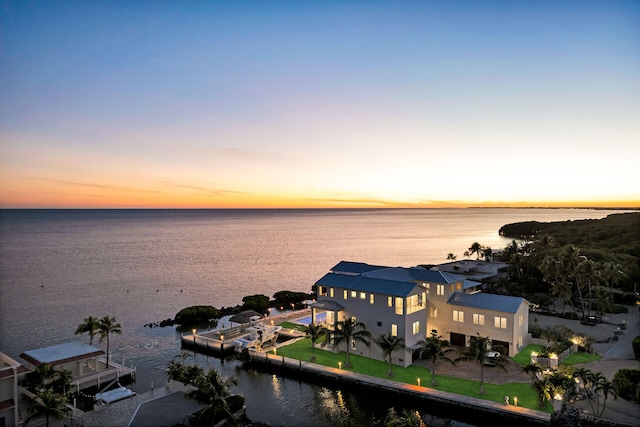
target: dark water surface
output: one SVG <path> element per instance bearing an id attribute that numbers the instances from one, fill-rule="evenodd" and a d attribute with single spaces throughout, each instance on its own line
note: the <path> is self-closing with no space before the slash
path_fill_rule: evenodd
<path id="1" fill-rule="evenodd" d="M 239 305 L 243 296 L 254 294 L 272 295 L 281 290 L 310 292 L 311 285 L 341 260 L 407 267 L 419 264 L 444 262 L 450 251 L 461 258 L 474 241 L 493 248 L 503 248 L 511 241 L 497 234 L 503 224 L 528 220 L 555 221 L 604 217 L 621 211 L 541 209 L 395 209 L 379 210 L 0 210 L 0 350 L 17 360 L 22 351 L 86 338 L 72 335 L 78 325 L 86 316 L 114 316 L 123 326 L 123 335 L 112 337 L 112 359 L 137 367 L 138 377 L 133 389 L 141 393 L 166 381 L 160 368 L 180 352 L 179 334 L 172 328 L 147 328 L 145 324 L 173 317 L 181 308 L 202 303 L 218 307 Z M 290 378 L 242 369 L 240 363 L 197 355 L 198 363 L 215 367 L 224 375 L 233 375 L 241 380 L 236 390 L 246 395 L 248 417 L 276 425 L 366 425 L 372 417 L 383 417 L 389 407 L 403 402 L 394 402 L 393 397 L 365 391 L 354 391 L 338 385 L 304 383 Z M 434 408 L 417 408 L 423 413 L 438 413 Z"/>

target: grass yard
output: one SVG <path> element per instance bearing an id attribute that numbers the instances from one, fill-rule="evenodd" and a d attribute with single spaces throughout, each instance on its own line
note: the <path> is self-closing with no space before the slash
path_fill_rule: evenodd
<path id="1" fill-rule="evenodd" d="M 513 403 L 513 397 L 517 396 L 519 406 L 551 413 L 552 409 L 550 402 L 545 409 L 538 408 L 537 395 L 528 383 L 492 384 L 485 383 L 485 394 L 479 394 L 479 381 L 442 376 L 436 374 L 437 386 L 431 386 L 431 373 L 429 369 L 412 365 L 406 368 L 394 364 L 392 370 L 393 377 L 387 377 L 388 363 L 372 359 L 358 355 L 350 354 L 350 361 L 353 366 L 349 371 L 409 384 L 416 385 L 419 377 L 422 386 L 466 396 L 502 403 L 505 395 L 510 396 Z M 311 341 L 307 338 L 279 348 L 276 354 L 302 361 L 310 361 L 312 354 Z M 316 348 L 313 352 L 316 358 L 312 363 L 337 368 L 340 361 L 344 370 L 345 352 L 335 353 Z"/>
<path id="2" fill-rule="evenodd" d="M 573 365 L 590 362 L 600 360 L 602 357 L 596 354 L 592 354 L 580 352 L 572 354 L 561 362 L 562 365 Z"/>
<path id="3" fill-rule="evenodd" d="M 278 323 L 279 326 L 282 326 L 283 329 L 292 329 L 298 331 L 303 331 L 304 325 L 302 325 L 290 322 L 281 322 L 283 323 Z"/>
<path id="4" fill-rule="evenodd" d="M 536 352 L 539 354 L 545 352 L 545 347 L 541 345 L 530 344 L 516 355 L 512 360 L 523 366 L 531 363 L 531 353 Z"/>

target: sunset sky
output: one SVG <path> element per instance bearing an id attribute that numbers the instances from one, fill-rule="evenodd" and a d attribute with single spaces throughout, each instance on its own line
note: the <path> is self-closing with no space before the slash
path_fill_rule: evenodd
<path id="1" fill-rule="evenodd" d="M 0 207 L 437 207 L 460 206 L 640 206 L 640 2 L 636 1 L 346 1 L 130 1 L 1 1 L 0 6 Z"/>

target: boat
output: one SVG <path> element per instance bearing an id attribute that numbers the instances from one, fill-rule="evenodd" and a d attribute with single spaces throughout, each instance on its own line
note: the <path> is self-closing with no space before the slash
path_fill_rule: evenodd
<path id="1" fill-rule="evenodd" d="M 109 404 L 115 402 L 134 396 L 136 393 L 133 391 L 122 386 L 121 387 L 108 391 L 95 394 L 95 400 L 104 404 Z"/>
<path id="2" fill-rule="evenodd" d="M 250 325 L 247 329 L 248 334 L 244 337 L 236 339 L 233 344 L 236 352 L 242 352 L 243 350 L 250 349 L 260 350 L 265 345 L 275 345 L 279 333 L 282 329 L 282 326 L 265 325 L 261 320 L 261 316 L 252 316 Z"/>

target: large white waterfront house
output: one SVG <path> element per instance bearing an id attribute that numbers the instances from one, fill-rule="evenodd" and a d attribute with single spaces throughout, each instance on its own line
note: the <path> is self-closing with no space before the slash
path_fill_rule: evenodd
<path id="1" fill-rule="evenodd" d="M 316 283 L 318 296 L 317 303 L 311 305 L 313 319 L 319 310 L 327 311 L 326 322 L 329 329 L 337 322 L 352 317 L 364 323 L 374 339 L 389 332 L 404 339 L 406 349 L 401 353 L 394 353 L 394 360 L 405 367 L 409 366 L 417 355 L 417 343 L 431 334 L 432 329 L 453 345 L 466 345 L 474 336 L 490 337 L 494 346 L 500 345 L 511 357 L 528 344 L 528 316 L 529 304 L 524 298 L 482 293 L 477 291 L 480 284 L 450 273 L 421 267 L 388 267 L 355 262 L 341 261 Z M 351 353 L 382 360 L 382 352 L 373 342 L 370 347 L 352 341 Z"/>

